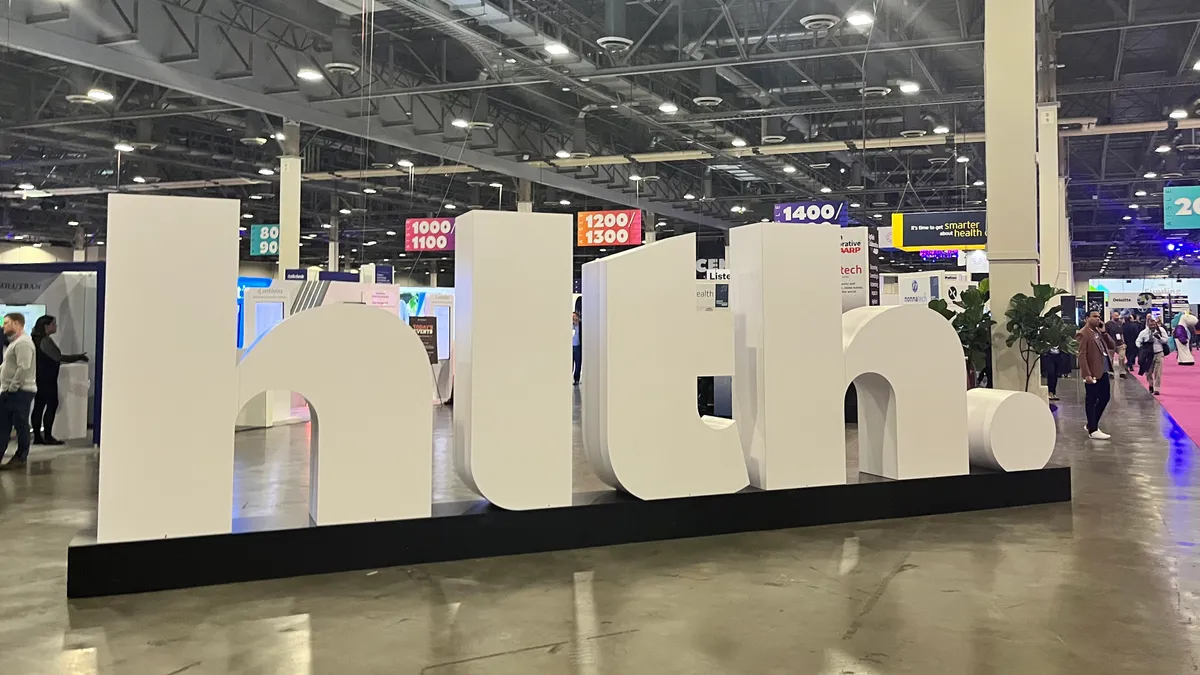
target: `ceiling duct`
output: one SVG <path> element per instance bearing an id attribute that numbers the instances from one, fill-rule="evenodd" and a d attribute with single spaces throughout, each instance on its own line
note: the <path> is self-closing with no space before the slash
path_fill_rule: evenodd
<path id="1" fill-rule="evenodd" d="M 862 164 L 855 162 L 850 169 L 850 176 L 847 189 L 853 191 L 859 191 L 864 190 L 866 186 L 866 182 L 864 178 L 864 170 Z"/>
<path id="2" fill-rule="evenodd" d="M 470 209 L 482 209 L 483 207 L 481 183 L 472 183 L 470 186 L 467 208 Z"/>
<path id="3" fill-rule="evenodd" d="M 1159 176 L 1165 179 L 1174 179 L 1181 178 L 1183 174 L 1180 167 L 1180 159 L 1177 154 L 1171 153 L 1164 158 L 1163 169 Z"/>
<path id="4" fill-rule="evenodd" d="M 717 87 L 717 70 L 709 68 L 700 71 L 699 84 L 699 94 L 693 99 L 693 103 L 702 107 L 713 107 L 718 106 L 723 102 L 723 98 L 718 94 Z"/>
<path id="5" fill-rule="evenodd" d="M 864 86 L 858 91 L 865 96 L 871 98 L 882 98 L 891 93 L 891 88 L 888 84 L 887 64 L 882 55 L 877 55 L 873 58 L 867 58 L 864 70 Z"/>
<path id="6" fill-rule="evenodd" d="M 831 165 L 830 159 L 827 153 L 821 152 L 814 153 L 809 163 L 810 168 L 817 170 L 823 170 L 828 169 Z"/>
<path id="7" fill-rule="evenodd" d="M 472 94 L 471 101 L 470 129 L 491 129 L 495 125 L 489 120 L 490 116 L 490 104 L 488 92 L 484 91 L 479 91 Z"/>
<path id="8" fill-rule="evenodd" d="M 776 144 L 785 142 L 787 139 L 783 129 L 783 119 L 779 117 L 768 117 L 761 120 L 761 141 L 764 145 L 769 144 Z"/>
<path id="9" fill-rule="evenodd" d="M 915 107 L 908 107 L 903 109 L 903 125 L 899 135 L 906 138 L 919 138 L 928 134 L 928 125 L 919 108 Z"/>
<path id="10" fill-rule="evenodd" d="M 396 149 L 390 146 L 380 144 L 376 146 L 374 150 L 371 154 L 371 161 L 370 166 L 374 169 L 390 169 L 395 166 L 396 154 Z"/>
<path id="11" fill-rule="evenodd" d="M 573 129 L 571 157 L 575 159 L 586 159 L 592 155 L 588 149 L 585 118 L 585 113 L 581 113 L 575 120 Z"/>
<path id="12" fill-rule="evenodd" d="M 330 59 L 323 67 L 330 73 L 337 74 L 356 75 L 360 70 L 360 58 L 355 49 L 353 39 L 353 30 L 351 26 L 339 18 L 339 23 L 333 28 L 331 36 L 332 48 Z"/>
<path id="13" fill-rule="evenodd" d="M 615 53 L 625 52 L 630 49 L 634 42 L 626 36 L 626 0 L 605 0 L 605 36 L 601 37 L 596 40 L 597 45 L 610 52 Z"/>
<path id="14" fill-rule="evenodd" d="M 804 28 L 811 31 L 827 31 L 838 25 L 841 21 L 841 17 L 833 3 L 828 0 L 806 0 L 805 5 L 805 15 L 798 21 Z"/>
<path id="15" fill-rule="evenodd" d="M 243 145 L 255 147 L 260 147 L 264 145 L 268 142 L 264 129 L 264 121 L 261 113 L 254 111 L 247 111 L 245 115 L 245 123 L 242 136 L 239 140 Z"/>
<path id="16" fill-rule="evenodd" d="M 714 198 L 712 168 L 707 168 L 702 178 L 702 189 L 700 201 L 712 201 Z"/>
<path id="17" fill-rule="evenodd" d="M 542 202 L 543 205 L 548 206 L 559 206 L 559 193 L 556 188 L 548 186 L 544 186 L 542 191 L 544 196 Z"/>

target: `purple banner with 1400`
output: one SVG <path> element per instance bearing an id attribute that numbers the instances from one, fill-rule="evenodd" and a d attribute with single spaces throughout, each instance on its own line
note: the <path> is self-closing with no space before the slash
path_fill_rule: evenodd
<path id="1" fill-rule="evenodd" d="M 848 223 L 848 211 L 846 202 L 803 202 L 799 203 L 777 204 L 774 208 L 774 221 L 781 223 L 832 224 L 845 227 Z"/>

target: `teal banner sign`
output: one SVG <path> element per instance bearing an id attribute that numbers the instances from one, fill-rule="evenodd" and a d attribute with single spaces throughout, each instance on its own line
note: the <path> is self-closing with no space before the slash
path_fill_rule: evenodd
<path id="1" fill-rule="evenodd" d="M 1170 230 L 1189 229 L 1200 229 L 1200 186 L 1173 186 L 1164 188 L 1164 229 Z"/>
<path id="2" fill-rule="evenodd" d="M 253 225 L 250 229 L 250 256 L 277 256 L 279 252 L 279 246 L 280 230 L 279 225 Z"/>

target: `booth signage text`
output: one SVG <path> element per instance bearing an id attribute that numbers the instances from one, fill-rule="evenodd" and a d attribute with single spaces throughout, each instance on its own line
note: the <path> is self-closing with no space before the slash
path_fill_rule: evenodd
<path id="1" fill-rule="evenodd" d="M 410 252 L 437 251 L 455 250 L 455 218 L 412 218 L 405 221 L 405 251 Z"/>
<path id="2" fill-rule="evenodd" d="M 430 363 L 434 364 L 438 362 L 437 318 L 432 316 L 409 316 L 409 324 L 425 348 Z"/>
<path id="3" fill-rule="evenodd" d="M 279 248 L 280 228 L 278 224 L 272 225 L 254 225 L 250 228 L 251 239 L 250 256 L 275 256 L 279 254 Z"/>
<path id="4" fill-rule="evenodd" d="M 958 249 L 962 250 L 981 249 L 986 248 L 986 211 L 962 211 L 958 212 L 896 213 L 892 217 L 893 242 L 896 248 L 907 251 Z"/>
<path id="5" fill-rule="evenodd" d="M 1164 188 L 1164 228 L 1168 230 L 1177 229 L 1200 229 L 1200 186 L 1172 186 Z"/>
<path id="6" fill-rule="evenodd" d="M 577 214 L 577 246 L 615 246 L 638 245 L 642 244 L 642 212 L 638 210 L 619 210 L 611 211 L 581 212 Z"/>
<path id="7" fill-rule="evenodd" d="M 848 211 L 846 202 L 809 202 L 778 204 L 774 205 L 774 221 L 781 223 L 825 224 L 832 224 L 845 227 L 848 223 Z"/>

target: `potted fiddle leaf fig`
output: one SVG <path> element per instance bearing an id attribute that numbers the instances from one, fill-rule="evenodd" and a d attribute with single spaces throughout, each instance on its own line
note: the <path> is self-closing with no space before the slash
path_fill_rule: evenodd
<path id="1" fill-rule="evenodd" d="M 991 346 L 991 329 L 995 323 L 987 306 L 990 296 L 988 279 L 983 279 L 977 288 L 967 288 L 953 304 L 957 311 L 951 307 L 945 299 L 935 299 L 930 301 L 928 306 L 950 321 L 958 336 L 962 346 L 968 373 L 968 388 L 973 387 L 977 381 L 978 375 L 986 369 Z"/>
<path id="2" fill-rule="evenodd" d="M 1027 392 L 1031 380 L 1042 358 L 1053 349 L 1073 355 L 1078 353 L 1078 342 L 1075 338 L 1077 327 L 1061 317 L 1061 306 L 1055 305 L 1047 308 L 1048 302 L 1067 292 L 1047 284 L 1031 284 L 1033 295 L 1019 293 L 1013 296 L 1006 312 L 1006 328 L 1009 334 L 1005 343 L 1010 347 L 1017 346 L 1025 365 Z"/>

